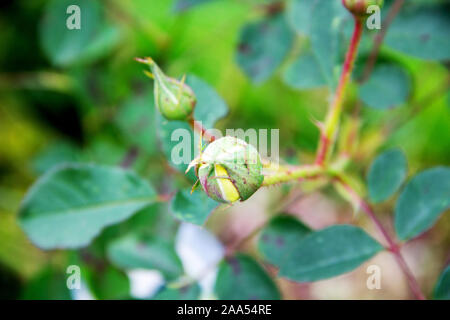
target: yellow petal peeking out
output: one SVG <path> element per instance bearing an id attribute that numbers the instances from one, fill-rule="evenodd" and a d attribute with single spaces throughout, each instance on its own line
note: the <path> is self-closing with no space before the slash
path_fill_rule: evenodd
<path id="1" fill-rule="evenodd" d="M 202 188 L 209 197 L 219 202 L 231 204 L 238 201 L 244 201 L 254 194 L 261 186 L 264 180 L 260 157 L 256 148 L 242 140 L 230 136 L 226 136 L 218 139 L 207 145 L 205 149 L 201 151 L 199 156 L 194 159 L 189 166 L 189 168 L 195 166 L 196 175 Z"/>
<path id="2" fill-rule="evenodd" d="M 223 198 L 231 203 L 233 203 L 239 200 L 240 198 L 239 194 L 236 188 L 230 180 L 229 178 L 217 178 L 217 181 Z M 228 177 L 228 173 L 224 167 L 218 164 L 217 164 L 213 167 L 215 167 L 215 176 L 218 177 Z"/>

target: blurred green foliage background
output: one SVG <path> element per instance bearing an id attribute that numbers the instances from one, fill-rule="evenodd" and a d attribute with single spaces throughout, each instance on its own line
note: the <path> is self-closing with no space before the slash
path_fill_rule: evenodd
<path id="1" fill-rule="evenodd" d="M 82 161 L 113 165 L 119 165 L 131 148 L 140 147 L 133 167 L 140 175 L 150 180 L 160 193 L 169 193 L 177 186 L 186 184 L 183 177 L 169 169 L 161 151 L 152 99 L 152 82 L 142 74 L 142 66 L 134 61 L 134 57 L 151 56 L 170 76 L 195 75 L 214 87 L 229 107 L 229 113 L 217 123 L 217 128 L 280 128 L 280 155 L 293 163 L 306 163 L 313 159 L 319 133 L 311 119 L 323 119 L 330 96 L 329 88 L 323 86 L 307 90 L 294 89 L 286 80 L 286 70 L 305 48 L 305 37 L 293 34 L 292 45 L 281 63 L 267 79 L 254 83 L 237 63 L 236 52 L 245 49 L 240 39 L 241 31 L 246 24 L 257 21 L 266 15 L 273 1 L 244 0 L 191 1 L 151 0 L 106 0 L 86 4 L 87 12 L 82 11 L 82 32 L 75 36 L 65 28 L 65 6 L 83 1 L 5 0 L 0 5 L 0 200 L 0 298 L 70 298 L 60 286 L 64 286 L 63 273 L 54 270 L 64 270 L 67 262 L 83 258 L 93 280 L 95 296 L 102 298 L 125 298 L 129 296 L 127 278 L 118 270 L 104 262 L 101 241 L 120 233 L 122 225 L 107 229 L 95 243 L 80 254 L 59 251 L 43 252 L 31 244 L 17 224 L 16 215 L 21 200 L 28 187 L 43 173 L 60 162 Z M 380 150 L 393 146 L 401 147 L 408 159 L 410 175 L 431 166 L 450 164 L 450 118 L 448 61 L 423 60 L 383 46 L 379 61 L 397 63 L 407 72 L 410 89 L 404 102 L 394 108 L 384 110 L 362 106 L 358 123 L 360 129 L 352 168 L 358 181 L 363 182 L 370 161 Z M 450 218 L 446 214 L 421 246 L 423 251 L 434 245 L 439 246 L 426 263 L 437 267 L 428 275 L 423 275 L 422 280 L 430 291 L 441 265 L 449 258 L 450 238 Z M 162 238 L 174 238 L 177 223 L 167 212 L 167 206 L 162 204 L 148 210 L 158 211 L 159 215 L 138 214 L 125 224 L 154 229 Z M 358 86 L 353 84 L 345 104 L 343 131 L 350 124 L 358 109 Z M 210 221 L 210 229 L 227 241 L 225 216 Z M 368 50 L 361 49 L 362 55 L 358 65 L 364 65 L 371 47 L 373 33 L 367 33 Z M 349 213 L 351 208 L 334 199 L 332 204 Z M 393 201 L 382 206 L 381 213 L 388 217 Z M 331 297 L 317 292 L 318 288 L 307 297 Z M 356 291 L 350 291 L 345 297 L 360 297 Z M 303 297 L 291 291 L 286 297 L 294 298 Z M 385 297 L 405 297 L 404 287 L 398 295 Z M 327 189 L 322 193 L 338 197 Z"/>

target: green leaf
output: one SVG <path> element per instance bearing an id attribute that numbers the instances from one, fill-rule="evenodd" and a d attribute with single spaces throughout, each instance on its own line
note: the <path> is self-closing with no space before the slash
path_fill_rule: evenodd
<path id="1" fill-rule="evenodd" d="M 317 1 L 311 0 L 293 0 L 288 2 L 286 13 L 286 17 L 288 22 L 295 32 L 301 35 L 309 35 L 311 26 L 312 14 L 313 9 L 317 3 Z"/>
<path id="2" fill-rule="evenodd" d="M 448 265 L 442 273 L 439 278 L 433 292 L 433 298 L 439 300 L 450 300 L 450 265 Z"/>
<path id="3" fill-rule="evenodd" d="M 139 268 L 148 269 L 155 269 L 161 272 L 168 279 L 174 279 L 182 274 L 183 270 L 181 262 L 175 251 L 173 243 L 158 237 L 152 236 L 142 233 L 138 234 L 132 233 L 116 240 L 110 243 L 107 250 L 108 257 L 114 264 L 121 268 L 128 269 L 135 269 Z"/>
<path id="4" fill-rule="evenodd" d="M 46 267 L 45 269 L 30 280 L 26 285 L 22 294 L 22 299 L 29 300 L 71 300 L 72 298 L 66 283 L 66 275 L 63 270 L 56 270 L 51 267 Z"/>
<path id="5" fill-rule="evenodd" d="M 240 35 L 239 46 L 236 55 L 236 60 L 238 64 L 254 83 L 261 83 L 268 79 L 283 60 L 291 47 L 294 38 L 294 34 L 286 23 L 284 15 L 278 14 L 264 19 L 260 21 L 248 23 L 242 30 Z"/>
<path id="6" fill-rule="evenodd" d="M 179 12 L 185 11 L 195 6 L 213 1 L 214 0 L 177 0 L 174 5 L 174 11 Z"/>
<path id="7" fill-rule="evenodd" d="M 142 150 L 149 154 L 155 153 L 156 145 L 156 133 L 154 129 L 155 123 L 155 109 L 153 99 L 153 94 L 145 94 L 141 96 L 136 96 L 128 100 L 119 110 L 116 117 L 116 122 L 127 140 L 129 146 L 138 146 L 140 150 Z"/>
<path id="8" fill-rule="evenodd" d="M 172 199 L 170 209 L 173 214 L 178 218 L 183 221 L 199 225 L 203 225 L 209 215 L 219 204 L 215 201 L 208 197 L 205 192 L 197 190 L 196 192 L 190 193 L 190 190 L 179 190 L 176 194 Z"/>
<path id="9" fill-rule="evenodd" d="M 197 148 L 197 144 L 195 141 L 195 136 L 189 125 L 185 122 L 181 121 L 167 121 L 163 116 L 158 113 L 157 115 L 158 131 L 160 141 L 163 153 L 170 166 L 184 174 L 190 162 L 194 159 L 195 153 L 195 148 Z M 195 182 L 196 178 L 194 171 L 190 170 L 187 175 L 191 181 Z"/>
<path id="10" fill-rule="evenodd" d="M 398 149 L 393 149 L 384 152 L 374 160 L 369 170 L 367 185 L 368 184 L 369 195 L 372 202 L 376 203 L 381 202 L 387 199 L 398 190 L 405 178 L 407 173 L 407 161 L 402 151 Z"/>
<path id="11" fill-rule="evenodd" d="M 152 299 L 157 300 L 196 300 L 200 296 L 201 290 L 200 286 L 196 283 L 186 285 L 179 288 L 173 288 L 166 286 L 161 289 Z"/>
<path id="12" fill-rule="evenodd" d="M 186 79 L 186 84 L 188 84 L 195 93 L 197 98 L 197 102 L 194 111 L 194 116 L 197 121 L 201 121 L 203 126 L 208 129 L 213 128 L 216 122 L 227 114 L 228 110 L 228 106 L 227 105 L 220 95 L 216 92 L 214 88 L 207 83 L 201 79 L 193 75 L 188 75 Z"/>
<path id="13" fill-rule="evenodd" d="M 312 51 L 315 56 L 324 76 L 326 79 L 329 86 L 334 87 L 336 84 L 335 67 L 339 59 L 339 37 L 340 27 L 345 19 L 351 18 L 350 14 L 342 5 L 341 1 L 317 0 L 311 12 L 310 38 Z"/>
<path id="14" fill-rule="evenodd" d="M 156 198 L 156 194 L 152 187 L 145 181 L 136 176 L 133 172 L 113 167 L 84 164 L 69 164 L 60 166 L 42 176 L 30 189 L 24 199 L 19 212 L 19 220 L 21 226 L 34 244 L 44 249 L 65 248 L 78 248 L 88 245 L 94 237 L 98 235 L 104 227 L 118 223 L 126 219 L 136 212 L 154 202 Z"/>
<path id="15" fill-rule="evenodd" d="M 311 232 L 311 229 L 303 224 L 294 217 L 284 215 L 280 215 L 272 219 L 262 232 L 258 240 L 258 247 L 261 252 L 267 261 L 276 266 L 281 262 L 284 257 L 292 252 L 292 249 L 307 235 Z"/>
<path id="16" fill-rule="evenodd" d="M 109 132 L 100 132 L 93 136 L 83 150 L 83 156 L 86 162 L 90 162 L 98 164 L 105 165 L 113 166 L 119 164 L 123 159 L 127 153 L 127 149 L 124 145 L 119 143 L 115 137 Z"/>
<path id="17" fill-rule="evenodd" d="M 446 167 L 436 167 L 424 171 L 418 174 L 410 180 L 400 195 L 395 208 L 395 228 L 399 238 L 402 240 L 408 240 L 420 234 L 433 226 L 441 213 L 450 207 L 450 168 Z"/>
<path id="18" fill-rule="evenodd" d="M 88 279 L 89 287 L 97 299 L 105 300 L 122 299 L 128 299 L 130 296 L 130 282 L 128 276 L 122 271 L 109 265 L 101 272 L 91 272 Z"/>
<path id="19" fill-rule="evenodd" d="M 39 174 L 43 174 L 44 173 L 55 166 L 67 162 L 81 162 L 83 159 L 81 150 L 76 146 L 71 143 L 64 141 L 58 141 L 54 143 L 49 145 L 34 158 L 32 162 L 32 166 L 35 172 Z"/>
<path id="20" fill-rule="evenodd" d="M 383 249 L 381 245 L 359 228 L 351 225 L 335 225 L 310 234 L 295 245 L 289 255 L 284 258 L 280 265 L 280 276 L 285 277 L 298 282 L 307 282 L 330 278 L 350 271 L 354 269 Z"/>
<path id="21" fill-rule="evenodd" d="M 44 52 L 54 65 L 61 66 L 67 66 L 79 63 L 91 61 L 109 52 L 117 43 L 119 39 L 119 30 L 115 27 L 111 25 L 105 20 L 102 6 L 98 0 L 80 0 L 75 3 L 80 8 L 80 29 L 69 29 L 66 24 L 66 20 L 72 15 L 65 12 L 69 6 L 75 4 L 70 0 L 54 0 L 47 5 L 40 29 L 40 42 Z"/>
<path id="22" fill-rule="evenodd" d="M 369 80 L 360 87 L 360 98 L 367 106 L 378 109 L 383 109 L 392 108 L 406 102 L 407 99 L 410 93 L 411 87 L 410 80 L 408 75 L 403 68 L 390 64 L 384 64 L 380 65 L 377 65 L 374 69 Z"/>
<path id="23" fill-rule="evenodd" d="M 249 256 L 243 254 L 239 254 L 225 260 L 220 264 L 215 286 L 215 292 L 220 300 L 271 300 L 280 299 L 280 294 L 275 284 L 269 276 L 255 260 Z"/>
<path id="24" fill-rule="evenodd" d="M 283 75 L 283 79 L 286 84 L 294 88 L 299 89 L 311 89 L 327 85 L 326 78 L 325 78 L 315 56 L 309 52 L 304 54 L 299 57 L 291 64 L 287 67 Z"/>
<path id="25" fill-rule="evenodd" d="M 418 5 L 410 4 L 402 9 L 389 28 L 384 42 L 393 49 L 409 55 L 424 59 L 435 60 L 446 60 L 450 59 L 450 38 L 448 32 L 450 29 L 449 5 Z"/>

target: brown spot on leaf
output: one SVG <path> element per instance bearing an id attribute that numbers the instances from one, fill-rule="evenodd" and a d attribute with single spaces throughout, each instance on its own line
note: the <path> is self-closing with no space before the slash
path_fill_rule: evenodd
<path id="1" fill-rule="evenodd" d="M 252 51 L 250 46 L 246 43 L 241 43 L 238 48 L 239 52 L 245 55 L 246 54 L 250 54 L 251 50 Z"/>
<path id="2" fill-rule="evenodd" d="M 430 38 L 430 34 L 426 33 L 428 34 L 421 34 L 420 39 L 422 42 L 427 42 Z"/>
<path id="3" fill-rule="evenodd" d="M 278 247 L 280 247 L 284 245 L 284 239 L 280 236 L 279 235 L 276 239 L 276 242 L 275 242 Z"/>
<path id="4" fill-rule="evenodd" d="M 241 271 L 241 267 L 239 263 L 238 259 L 237 259 L 233 257 L 228 259 L 228 262 L 232 269 L 232 271 L 234 275 L 238 275 Z"/>
<path id="5" fill-rule="evenodd" d="M 187 293 L 190 287 L 191 286 L 188 285 L 184 286 L 180 288 L 179 289 L 180 294 L 182 294 L 182 295 Z"/>

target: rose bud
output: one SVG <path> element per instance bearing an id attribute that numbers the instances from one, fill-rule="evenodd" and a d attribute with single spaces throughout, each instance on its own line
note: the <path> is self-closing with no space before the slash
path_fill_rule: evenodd
<path id="1" fill-rule="evenodd" d="M 383 0 L 343 0 L 343 5 L 354 15 L 358 17 L 365 17 L 369 15 L 369 13 L 367 13 L 367 9 L 372 5 L 376 5 L 380 7 L 383 5 Z"/>
<path id="2" fill-rule="evenodd" d="M 136 61 L 149 65 L 151 72 L 145 73 L 155 80 L 154 87 L 154 92 L 155 104 L 162 115 L 169 120 L 187 120 L 192 113 L 196 103 L 196 97 L 192 89 L 184 83 L 185 78 L 183 77 L 180 81 L 176 79 L 166 76 L 153 60 L 150 58 L 141 59 L 137 58 Z"/>
<path id="3" fill-rule="evenodd" d="M 262 166 L 259 154 L 255 148 L 244 141 L 234 137 L 227 136 L 214 141 L 208 145 L 204 151 L 195 159 L 190 163 L 189 168 L 195 166 L 197 175 L 200 183 L 208 196 L 217 201 L 225 203 L 233 203 L 239 200 L 243 201 L 247 199 L 257 191 L 262 184 L 264 179 L 262 172 Z"/>

